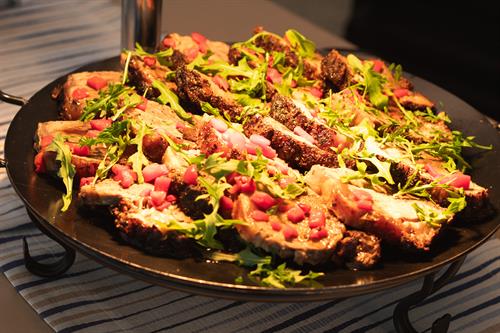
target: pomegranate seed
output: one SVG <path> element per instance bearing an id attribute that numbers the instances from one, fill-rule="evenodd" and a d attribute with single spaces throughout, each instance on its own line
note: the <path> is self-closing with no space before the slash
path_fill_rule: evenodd
<path id="1" fill-rule="evenodd" d="M 282 228 L 282 224 L 279 222 L 275 221 L 271 221 L 270 223 L 273 230 L 276 231 L 280 231 Z"/>
<path id="2" fill-rule="evenodd" d="M 308 205 L 303 203 L 298 203 L 298 205 L 306 215 L 310 213 L 311 209 L 312 208 Z"/>
<path id="3" fill-rule="evenodd" d="M 276 204 L 276 200 L 270 195 L 264 192 L 259 191 L 255 191 L 257 192 L 254 192 L 250 198 L 250 199 L 258 208 L 263 210 L 267 210 Z"/>
<path id="4" fill-rule="evenodd" d="M 93 76 L 87 80 L 87 85 L 95 90 L 99 90 L 107 86 L 107 81 L 101 77 L 97 76 Z"/>
<path id="5" fill-rule="evenodd" d="M 110 119 L 105 118 L 101 119 L 96 119 L 90 120 L 90 122 L 89 123 L 92 129 L 97 131 L 101 131 L 108 127 L 112 124 L 112 120 Z"/>
<path id="6" fill-rule="evenodd" d="M 284 236 L 287 241 L 290 241 L 298 237 L 298 233 L 296 229 L 290 226 L 285 226 L 285 227 L 282 232 Z"/>
<path id="7" fill-rule="evenodd" d="M 150 195 L 154 206 L 160 206 L 164 201 L 165 203 L 166 196 L 166 192 L 162 191 L 151 191 Z"/>
<path id="8" fill-rule="evenodd" d="M 218 75 L 215 75 L 212 79 L 215 84 L 220 88 L 226 91 L 230 90 L 228 89 L 230 88 L 228 83 L 227 80 L 222 77 Z"/>
<path id="9" fill-rule="evenodd" d="M 298 223 L 304 220 L 305 219 L 305 215 L 303 211 L 300 207 L 294 206 L 296 207 L 291 208 L 287 213 L 287 218 L 293 223 Z"/>
<path id="10" fill-rule="evenodd" d="M 229 173 L 229 174 L 225 176 L 227 183 L 232 184 L 230 185 L 234 185 L 236 182 L 236 177 L 240 175 L 239 174 L 235 172 L 233 172 Z"/>
<path id="11" fill-rule="evenodd" d="M 279 179 L 278 183 L 281 188 L 285 189 L 288 185 L 293 183 L 295 182 L 295 178 L 291 177 L 287 177 Z"/>
<path id="12" fill-rule="evenodd" d="M 168 194 L 166 197 L 166 201 L 171 202 L 169 203 L 173 203 L 177 201 L 177 200 L 176 196 L 172 195 L 173 194 Z"/>
<path id="13" fill-rule="evenodd" d="M 223 120 L 215 118 L 214 118 L 210 120 L 210 123 L 214 129 L 218 131 L 219 133 L 223 133 L 227 131 L 228 127 L 228 125 Z"/>
<path id="14" fill-rule="evenodd" d="M 80 188 L 84 186 L 92 184 L 94 177 L 84 177 L 80 179 Z"/>
<path id="15" fill-rule="evenodd" d="M 266 222 L 269 221 L 269 216 L 268 214 L 264 212 L 259 210 L 255 210 L 250 214 L 251 218 L 255 220 L 256 221 Z"/>
<path id="16" fill-rule="evenodd" d="M 158 206 L 155 206 L 155 209 L 159 211 L 162 211 L 172 205 L 171 204 L 171 203 L 167 201 L 164 201 L 163 203 Z"/>
<path id="17" fill-rule="evenodd" d="M 261 147 L 271 146 L 270 145 L 270 140 L 269 140 L 263 136 L 258 134 L 252 134 L 249 139 L 250 139 L 250 141 Z"/>
<path id="18" fill-rule="evenodd" d="M 312 228 L 316 228 L 323 227 L 325 224 L 326 219 L 323 210 L 315 208 L 312 208 L 309 214 L 309 227 Z"/>
<path id="19" fill-rule="evenodd" d="M 200 33 L 196 32 L 192 32 L 191 34 L 191 38 L 198 44 L 205 42 L 207 42 L 207 38 L 203 35 Z"/>
<path id="20" fill-rule="evenodd" d="M 148 101 L 145 97 L 141 97 L 142 99 L 142 103 L 138 104 L 136 107 L 136 108 L 141 110 L 144 111 L 146 110 Z"/>
<path id="21" fill-rule="evenodd" d="M 154 190 L 157 191 L 162 191 L 166 193 L 168 193 L 169 188 L 171 183 L 171 179 L 169 177 L 165 176 L 158 176 L 154 181 Z"/>
<path id="22" fill-rule="evenodd" d="M 393 90 L 393 93 L 395 97 L 399 98 L 410 95 L 410 91 L 407 89 L 402 88 L 398 88 Z"/>
<path id="23" fill-rule="evenodd" d="M 164 46 L 168 48 L 175 48 L 176 44 L 176 40 L 171 37 L 165 37 L 162 43 L 163 43 Z"/>
<path id="24" fill-rule="evenodd" d="M 123 171 L 121 174 L 120 185 L 124 188 L 129 188 L 134 182 L 135 181 L 134 178 L 132 171 L 128 170 L 129 171 Z"/>
<path id="25" fill-rule="evenodd" d="M 310 240 L 314 241 L 318 241 L 324 238 L 328 237 L 328 233 L 326 229 L 322 228 L 320 229 L 315 231 L 311 231 L 309 238 Z"/>
<path id="26" fill-rule="evenodd" d="M 197 185 L 198 182 L 197 181 L 198 173 L 197 166 L 193 164 L 194 165 L 190 165 L 186 170 L 183 176 L 183 182 L 188 185 Z"/>
<path id="27" fill-rule="evenodd" d="M 288 202 L 281 202 L 278 207 L 278 211 L 282 213 L 289 211 L 290 209 L 294 207 L 294 205 L 292 203 Z"/>
<path id="28" fill-rule="evenodd" d="M 145 183 L 146 182 L 152 182 L 158 177 L 168 174 L 168 169 L 166 165 L 162 164 L 153 163 L 148 165 L 142 170 L 142 171 Z"/>
<path id="29" fill-rule="evenodd" d="M 143 59 L 143 60 L 146 66 L 151 67 L 155 65 L 156 63 L 156 59 L 154 57 L 146 56 Z"/>
<path id="30" fill-rule="evenodd" d="M 220 206 L 222 210 L 227 211 L 231 211 L 233 207 L 233 203 L 234 204 L 232 199 L 226 196 L 222 196 L 220 200 Z"/>
<path id="31" fill-rule="evenodd" d="M 84 88 L 76 88 L 72 93 L 72 98 L 76 100 L 79 100 L 85 98 L 89 96 L 88 91 Z"/>
<path id="32" fill-rule="evenodd" d="M 45 164 L 43 158 L 44 151 L 40 151 L 34 158 L 35 172 L 40 174 L 45 172 L 46 171 Z"/>
<path id="33" fill-rule="evenodd" d="M 242 193 L 250 194 L 255 192 L 256 190 L 256 185 L 253 179 L 246 176 L 238 176 L 236 180 L 240 185 L 240 189 Z"/>
<path id="34" fill-rule="evenodd" d="M 235 184 L 228 190 L 229 194 L 234 195 L 236 195 L 240 193 L 241 191 L 241 183 L 237 183 Z"/>

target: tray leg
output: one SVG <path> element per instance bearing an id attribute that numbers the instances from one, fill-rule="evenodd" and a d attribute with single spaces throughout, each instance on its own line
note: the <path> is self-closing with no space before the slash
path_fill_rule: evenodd
<path id="1" fill-rule="evenodd" d="M 425 276 L 422 288 L 418 291 L 402 299 L 397 305 L 394 311 L 393 318 L 393 322 L 397 332 L 400 333 L 418 333 L 413 327 L 409 319 L 409 309 L 420 303 L 427 297 L 438 290 L 451 280 L 455 276 L 465 259 L 465 255 L 463 257 L 453 262 L 443 274 L 436 280 L 435 279 L 436 274 L 434 273 Z M 448 330 L 452 315 L 446 314 L 433 322 L 431 333 L 446 333 Z"/>
<path id="2" fill-rule="evenodd" d="M 63 257 L 52 263 L 42 263 L 38 262 L 33 258 L 31 257 L 28 244 L 26 237 L 23 237 L 23 245 L 24 263 L 27 270 L 33 274 L 42 277 L 56 277 L 65 273 L 74 263 L 76 255 L 75 250 L 62 243 L 53 237 L 49 233 L 45 231 L 36 218 L 28 208 L 27 210 L 28 214 L 32 220 L 38 227 L 41 231 L 64 248 L 65 251 Z"/>

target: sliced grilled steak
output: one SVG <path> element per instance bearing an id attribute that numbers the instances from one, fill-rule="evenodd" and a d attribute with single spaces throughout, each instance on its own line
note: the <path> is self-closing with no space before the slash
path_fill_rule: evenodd
<path id="1" fill-rule="evenodd" d="M 314 166 L 305 178 L 306 183 L 317 193 L 331 203 L 331 208 L 337 217 L 348 226 L 374 234 L 386 242 L 398 245 L 405 249 L 423 251 L 428 251 L 432 241 L 441 230 L 441 226 L 432 226 L 420 220 L 414 207 L 416 205 L 424 210 L 438 214 L 443 213 L 444 209 L 428 201 L 412 199 L 400 199 L 368 189 L 363 189 L 342 182 L 342 177 L 353 172 L 348 169 L 332 169 L 319 166 Z M 441 223 L 444 225 L 451 221 L 451 216 Z"/>
<path id="2" fill-rule="evenodd" d="M 345 262 L 346 266 L 352 269 L 368 269 L 373 267 L 380 261 L 381 253 L 380 238 L 364 232 L 353 230 L 349 230 L 344 233 L 344 237 L 340 241 L 338 245 L 337 252 L 340 258 Z"/>
<path id="3" fill-rule="evenodd" d="M 129 63 L 128 72 L 129 84 L 136 88 L 137 92 L 142 95 L 147 91 L 147 98 L 152 99 L 158 97 L 160 94 L 158 90 L 152 86 L 153 81 L 157 80 L 165 84 L 171 90 L 175 91 L 176 87 L 175 83 L 166 80 L 166 74 L 171 71 L 168 67 L 161 65 L 156 59 L 154 64 L 148 65 L 145 63 L 143 57 L 136 55 L 132 55 Z M 121 60 L 122 65 L 124 65 L 127 57 L 126 53 L 122 53 Z"/>
<path id="4" fill-rule="evenodd" d="M 242 239 L 260 248 L 286 259 L 290 258 L 299 264 L 309 264 L 316 265 L 330 260 L 334 254 L 336 246 L 343 236 L 346 227 L 329 213 L 325 205 L 321 204 L 319 196 L 314 195 L 306 195 L 299 198 L 293 209 L 300 209 L 297 203 L 305 204 L 324 215 L 324 227 L 310 228 L 310 218 L 306 218 L 300 222 L 292 223 L 287 217 L 287 212 L 270 215 L 268 221 L 261 221 L 254 212 L 259 211 L 248 195 L 242 193 L 235 202 L 233 209 L 233 217 L 247 222 L 243 225 L 236 225 L 236 229 Z"/>
<path id="5" fill-rule="evenodd" d="M 270 117 L 257 115 L 248 118 L 244 125 L 244 131 L 246 135 L 257 134 L 261 135 L 271 141 L 271 147 L 275 149 L 279 157 L 284 160 L 292 167 L 303 171 L 308 170 L 314 165 L 317 164 L 332 167 L 338 166 L 337 158 L 335 153 L 321 149 L 302 137 L 297 135 L 280 123 Z"/>
<path id="6" fill-rule="evenodd" d="M 134 184 L 125 190 L 118 182 L 111 179 L 106 179 L 93 185 L 91 184 L 85 185 L 81 187 L 78 196 L 80 205 L 85 206 L 114 206 L 123 203 L 129 206 L 141 206 L 145 197 L 143 194 L 154 189 L 153 185 L 148 183 L 138 184 Z"/>
<path id="7" fill-rule="evenodd" d="M 335 50 L 331 50 L 328 55 L 324 57 L 321 63 L 321 74 L 323 79 L 327 82 L 331 84 L 336 91 L 342 90 L 351 85 L 354 77 L 354 75 L 347 62 L 346 58 L 339 53 L 339 52 Z"/>
<path id="8" fill-rule="evenodd" d="M 102 72 L 83 72 L 71 74 L 68 77 L 66 82 L 63 87 L 61 94 L 58 95 L 62 118 L 66 120 L 75 120 L 79 119 L 88 100 L 98 97 L 98 90 L 92 87 L 100 87 L 100 85 L 105 84 L 102 89 L 110 83 L 117 83 L 121 82 L 121 72 L 104 71 Z"/>
<path id="9" fill-rule="evenodd" d="M 241 105 L 235 101 L 230 93 L 226 92 L 217 86 L 211 79 L 211 78 L 197 71 L 182 67 L 176 71 L 176 83 L 178 87 L 178 93 L 180 98 L 191 102 L 199 107 L 202 102 L 208 102 L 212 106 L 219 109 L 223 114 L 227 116 L 233 121 L 237 121 L 243 113 L 243 109 Z"/>
<path id="10" fill-rule="evenodd" d="M 287 97 L 276 94 L 273 98 L 269 115 L 292 131 L 299 127 L 305 131 L 315 139 L 315 144 L 319 147 L 326 150 L 331 150 L 332 147 L 337 147 L 341 144 L 345 144 L 345 138 L 342 138 L 336 131 L 329 127 L 311 114 L 310 110 L 304 105 Z"/>

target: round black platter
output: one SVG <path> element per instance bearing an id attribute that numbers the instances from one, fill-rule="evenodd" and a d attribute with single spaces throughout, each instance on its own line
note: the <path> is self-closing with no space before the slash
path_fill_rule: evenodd
<path id="1" fill-rule="evenodd" d="M 320 281 L 323 288 L 295 287 L 280 289 L 261 287 L 248 280 L 245 284 L 235 284 L 234 280 L 241 275 L 245 276 L 246 270 L 231 263 L 212 263 L 190 259 L 177 259 L 152 256 L 118 241 L 103 225 L 108 224 L 102 218 L 85 214 L 76 208 L 76 197 L 68 212 L 60 213 L 62 185 L 55 180 L 35 174 L 33 168 L 33 135 L 39 122 L 58 119 L 57 104 L 50 96 L 52 89 L 65 81 L 65 76 L 52 82 L 38 92 L 21 108 L 10 125 L 5 142 L 5 155 L 9 177 L 14 188 L 36 220 L 39 227 L 63 243 L 107 266 L 156 284 L 196 294 L 253 301 L 317 301 L 363 294 L 388 288 L 405 283 L 436 271 L 470 252 L 493 235 L 499 225 L 500 218 L 497 214 L 479 223 L 466 224 L 459 227 L 450 227 L 434 245 L 430 254 L 424 257 L 387 251 L 383 255 L 382 263 L 376 268 L 368 271 L 352 271 L 343 268 L 329 269 Z M 453 120 L 452 128 L 461 130 L 467 135 L 473 135 L 480 144 L 493 144 L 494 149 L 480 154 L 466 151 L 466 156 L 473 166 L 472 176 L 475 182 L 489 188 L 492 207 L 500 208 L 500 156 L 498 152 L 500 145 L 500 135 L 479 112 L 455 96 L 425 80 L 409 75 L 417 90 L 435 101 L 439 101 L 438 109 L 446 110 Z M 76 71 L 119 70 L 118 56 L 82 67 Z"/>

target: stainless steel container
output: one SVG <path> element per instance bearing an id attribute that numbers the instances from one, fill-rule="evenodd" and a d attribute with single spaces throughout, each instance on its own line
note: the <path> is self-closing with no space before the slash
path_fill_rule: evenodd
<path id="1" fill-rule="evenodd" d="M 155 47 L 159 43 L 161 31 L 161 24 L 162 0 L 122 0 L 122 16 L 121 39 L 121 49 L 134 49 L 136 41 L 145 49 L 149 51 L 153 51 Z"/>

